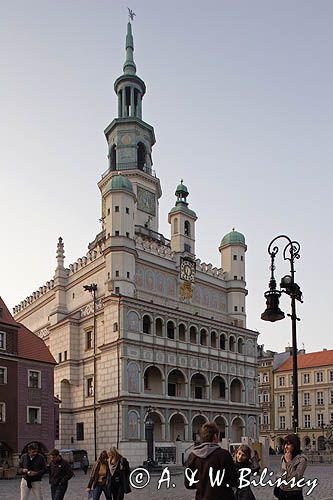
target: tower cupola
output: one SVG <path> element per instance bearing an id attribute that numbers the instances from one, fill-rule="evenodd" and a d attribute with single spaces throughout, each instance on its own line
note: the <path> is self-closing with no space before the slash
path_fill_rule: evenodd
<path id="1" fill-rule="evenodd" d="M 196 213 L 192 210 L 188 208 L 187 198 L 189 194 L 187 187 L 183 183 L 182 179 L 176 189 L 175 194 L 177 198 L 175 205 L 170 211 L 168 216 L 168 220 L 171 225 L 171 247 L 174 252 L 185 252 L 192 255 L 195 255 L 195 222 L 197 219 Z"/>

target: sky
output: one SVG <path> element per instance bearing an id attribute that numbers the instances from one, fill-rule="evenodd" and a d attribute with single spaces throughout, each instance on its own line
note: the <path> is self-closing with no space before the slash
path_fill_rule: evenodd
<path id="1" fill-rule="evenodd" d="M 333 247 L 332 224 L 333 82 L 332 65 L 333 33 L 332 29 L 333 3 L 329 0 L 280 0 L 220 0 L 192 1 L 112 0 L 12 0 L 0 4 L 0 59 L 2 63 L 0 86 L 0 207 L 1 221 L 0 270 L 0 295 L 11 308 L 54 276 L 56 246 L 59 235 L 64 239 L 67 266 L 87 253 L 88 244 L 100 230 L 100 196 L 97 183 L 107 167 L 107 146 L 103 131 L 117 114 L 117 102 L 112 83 L 122 73 L 128 5 L 136 14 L 133 27 L 137 73 L 146 83 L 147 91 L 143 103 L 143 119 L 154 127 L 157 141 L 153 149 L 154 168 L 161 181 L 163 194 L 160 203 L 160 232 L 170 237 L 167 214 L 175 202 L 174 190 L 182 177 L 188 188 L 190 208 L 196 211 L 196 255 L 203 261 L 220 267 L 219 245 L 222 237 L 234 227 L 246 236 L 247 327 L 260 332 L 257 342 L 279 352 L 292 343 L 290 318 L 271 324 L 259 319 L 265 308 L 264 293 L 268 287 L 270 262 L 266 247 L 275 236 L 284 233 L 301 244 L 300 259 L 295 262 L 296 280 L 303 291 L 304 303 L 298 305 L 298 345 L 308 352 L 333 347 L 330 320 L 333 274 L 329 251 Z M 280 251 L 275 262 L 277 281 L 290 270 Z M 290 299 L 283 295 L 280 305 L 286 314 L 290 311 Z"/>

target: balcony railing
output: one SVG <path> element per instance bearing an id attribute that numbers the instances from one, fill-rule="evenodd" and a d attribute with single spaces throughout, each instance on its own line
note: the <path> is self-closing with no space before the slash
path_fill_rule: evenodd
<path id="1" fill-rule="evenodd" d="M 137 162 L 126 162 L 128 163 L 123 163 L 117 164 L 115 169 L 113 168 L 109 168 L 101 175 L 102 179 L 111 172 L 119 172 L 125 170 L 140 170 L 154 177 L 156 177 L 156 173 L 154 169 L 147 165 L 144 165 L 142 169 L 138 168 L 138 166 Z"/>

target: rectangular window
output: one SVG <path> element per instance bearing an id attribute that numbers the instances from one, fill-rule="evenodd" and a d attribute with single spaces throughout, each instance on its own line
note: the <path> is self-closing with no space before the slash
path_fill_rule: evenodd
<path id="1" fill-rule="evenodd" d="M 27 423 L 32 424 L 40 424 L 41 422 L 41 408 L 39 407 L 27 407 Z"/>
<path id="2" fill-rule="evenodd" d="M 129 209 L 130 208 L 126 207 L 126 214 L 129 214 Z"/>
<path id="3" fill-rule="evenodd" d="M 333 371 L 330 371 L 329 373 L 329 377 L 330 381 L 333 381 Z"/>
<path id="4" fill-rule="evenodd" d="M 285 395 L 279 395 L 279 406 L 280 408 L 285 407 Z"/>
<path id="5" fill-rule="evenodd" d="M 174 383 L 168 383 L 168 395 L 171 396 L 176 396 L 176 384 Z"/>
<path id="6" fill-rule="evenodd" d="M 39 371 L 32 370 L 28 370 L 28 387 L 31 388 L 41 388 L 41 372 Z"/>
<path id="7" fill-rule="evenodd" d="M 310 383 L 310 374 L 306 373 L 307 374 L 303 374 L 303 383 L 306 384 Z"/>
<path id="8" fill-rule="evenodd" d="M 323 414 L 317 414 L 317 425 L 318 427 L 322 427 L 323 425 Z"/>
<path id="9" fill-rule="evenodd" d="M 330 394 L 330 404 L 333 404 L 333 392 L 331 389 Z"/>
<path id="10" fill-rule="evenodd" d="M 290 375 L 290 384 L 292 387 L 293 383 L 293 375 Z"/>
<path id="11" fill-rule="evenodd" d="M 269 425 L 269 415 L 267 414 L 263 414 L 263 424 L 265 425 Z"/>
<path id="12" fill-rule="evenodd" d="M 186 243 L 184 243 L 184 250 L 185 252 L 189 252 L 190 254 L 191 250 L 191 245 L 190 245 Z"/>
<path id="13" fill-rule="evenodd" d="M 303 399 L 303 405 L 307 406 L 310 405 L 310 393 L 306 392 L 305 394 L 304 392 Z"/>
<path id="14" fill-rule="evenodd" d="M 6 349 L 6 333 L 4 332 L 0 332 L 0 349 L 6 350 L 4 349 Z"/>
<path id="15" fill-rule="evenodd" d="M 87 397 L 92 397 L 94 393 L 93 379 L 92 377 L 87 379 Z"/>
<path id="16" fill-rule="evenodd" d="M 263 392 L 263 401 L 264 403 L 268 403 L 269 401 L 269 396 L 268 392 L 264 391 L 266 392 Z"/>
<path id="17" fill-rule="evenodd" d="M 324 401 L 323 392 L 317 392 L 317 405 L 323 405 L 324 403 Z"/>
<path id="18" fill-rule="evenodd" d="M 115 275 L 116 273 L 116 277 L 119 277 L 119 270 L 116 270 Z"/>
<path id="19" fill-rule="evenodd" d="M 4 402 L 0 402 L 0 423 L 4 423 L 6 420 L 6 404 Z"/>
<path id="20" fill-rule="evenodd" d="M 279 429 L 285 429 L 285 416 L 279 416 Z"/>
<path id="21" fill-rule="evenodd" d="M 234 275 L 234 280 L 237 280 L 237 275 Z"/>
<path id="22" fill-rule="evenodd" d="M 120 232 L 119 234 L 119 230 L 116 230 L 115 232 L 115 236 L 119 236 Z"/>
<path id="23" fill-rule="evenodd" d="M 323 372 L 316 372 L 316 382 L 323 382 Z"/>
<path id="24" fill-rule="evenodd" d="M 119 212 L 119 206 L 115 206 L 115 212 Z"/>
<path id="25" fill-rule="evenodd" d="M 129 238 L 130 234 L 129 236 L 129 232 L 126 232 L 126 237 Z"/>
<path id="26" fill-rule="evenodd" d="M 5 367 L 0 367 L 0 385 L 2 385 L 7 384 L 7 368 Z"/>
<path id="27" fill-rule="evenodd" d="M 127 279 L 131 278 L 130 277 L 130 272 L 127 272 Z"/>
<path id="28" fill-rule="evenodd" d="M 237 312 L 238 310 L 238 306 L 234 306 L 234 311 Z"/>
<path id="29" fill-rule="evenodd" d="M 67 351 L 68 350 L 64 351 L 64 361 L 68 360 L 67 359 Z"/>
<path id="30" fill-rule="evenodd" d="M 92 332 L 91 330 L 86 332 L 86 350 L 92 349 Z"/>
<path id="31" fill-rule="evenodd" d="M 263 383 L 268 383 L 269 381 L 269 377 L 267 373 L 264 373 L 263 376 Z"/>
<path id="32" fill-rule="evenodd" d="M 84 440 L 84 423 L 82 422 L 78 423 L 76 423 L 76 439 L 77 441 L 81 441 Z"/>
<path id="33" fill-rule="evenodd" d="M 61 363 L 62 361 L 62 353 L 58 353 L 58 362 Z"/>
<path id="34" fill-rule="evenodd" d="M 107 211 L 107 215 L 110 215 L 110 208 L 108 208 Z"/>
<path id="35" fill-rule="evenodd" d="M 310 415 L 304 415 L 304 427 L 306 428 L 310 428 L 311 424 L 310 423 Z"/>
<path id="36" fill-rule="evenodd" d="M 115 293 L 118 294 L 120 293 L 120 288 L 119 287 L 115 287 Z"/>
<path id="37" fill-rule="evenodd" d="M 278 380 L 278 385 L 280 386 L 284 386 L 285 384 L 285 377 L 279 377 Z"/>

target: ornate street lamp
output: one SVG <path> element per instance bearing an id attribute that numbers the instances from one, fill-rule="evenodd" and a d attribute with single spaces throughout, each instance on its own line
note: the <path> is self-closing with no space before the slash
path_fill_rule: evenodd
<path id="1" fill-rule="evenodd" d="M 145 422 L 145 427 L 147 446 L 147 460 L 142 464 L 150 469 L 155 468 L 159 465 L 155 462 L 154 457 L 154 423 L 153 419 L 151 415 L 152 409 L 150 405 L 147 410 L 147 416 Z"/>
<path id="2" fill-rule="evenodd" d="M 269 284 L 269 289 L 264 295 L 266 299 L 266 310 L 261 314 L 261 319 L 273 322 L 284 319 L 285 315 L 278 306 L 282 291 L 291 297 L 291 314 L 287 314 L 291 318 L 292 326 L 292 346 L 293 368 L 293 430 L 297 434 L 298 424 L 298 390 L 297 367 L 297 348 L 296 321 L 300 321 L 296 314 L 296 300 L 302 303 L 302 293 L 299 286 L 294 279 L 295 272 L 294 267 L 294 260 L 300 258 L 300 244 L 296 241 L 292 241 L 287 235 L 279 235 L 272 240 L 268 247 L 268 252 L 271 258 L 271 276 Z M 290 275 L 286 275 L 281 279 L 280 288 L 283 291 L 276 289 L 276 282 L 274 274 L 275 268 L 275 258 L 280 248 L 274 243 L 279 239 L 284 239 L 288 241 L 283 250 L 283 259 L 290 261 Z"/>
<path id="3" fill-rule="evenodd" d="M 94 333 L 93 342 L 93 420 L 94 434 L 93 432 L 94 438 L 94 457 L 97 462 L 97 419 L 96 396 L 96 351 L 97 343 L 96 320 L 96 300 L 97 284 L 93 283 L 89 285 L 84 285 L 83 288 L 85 291 L 89 291 L 93 296 L 93 329 Z"/>

